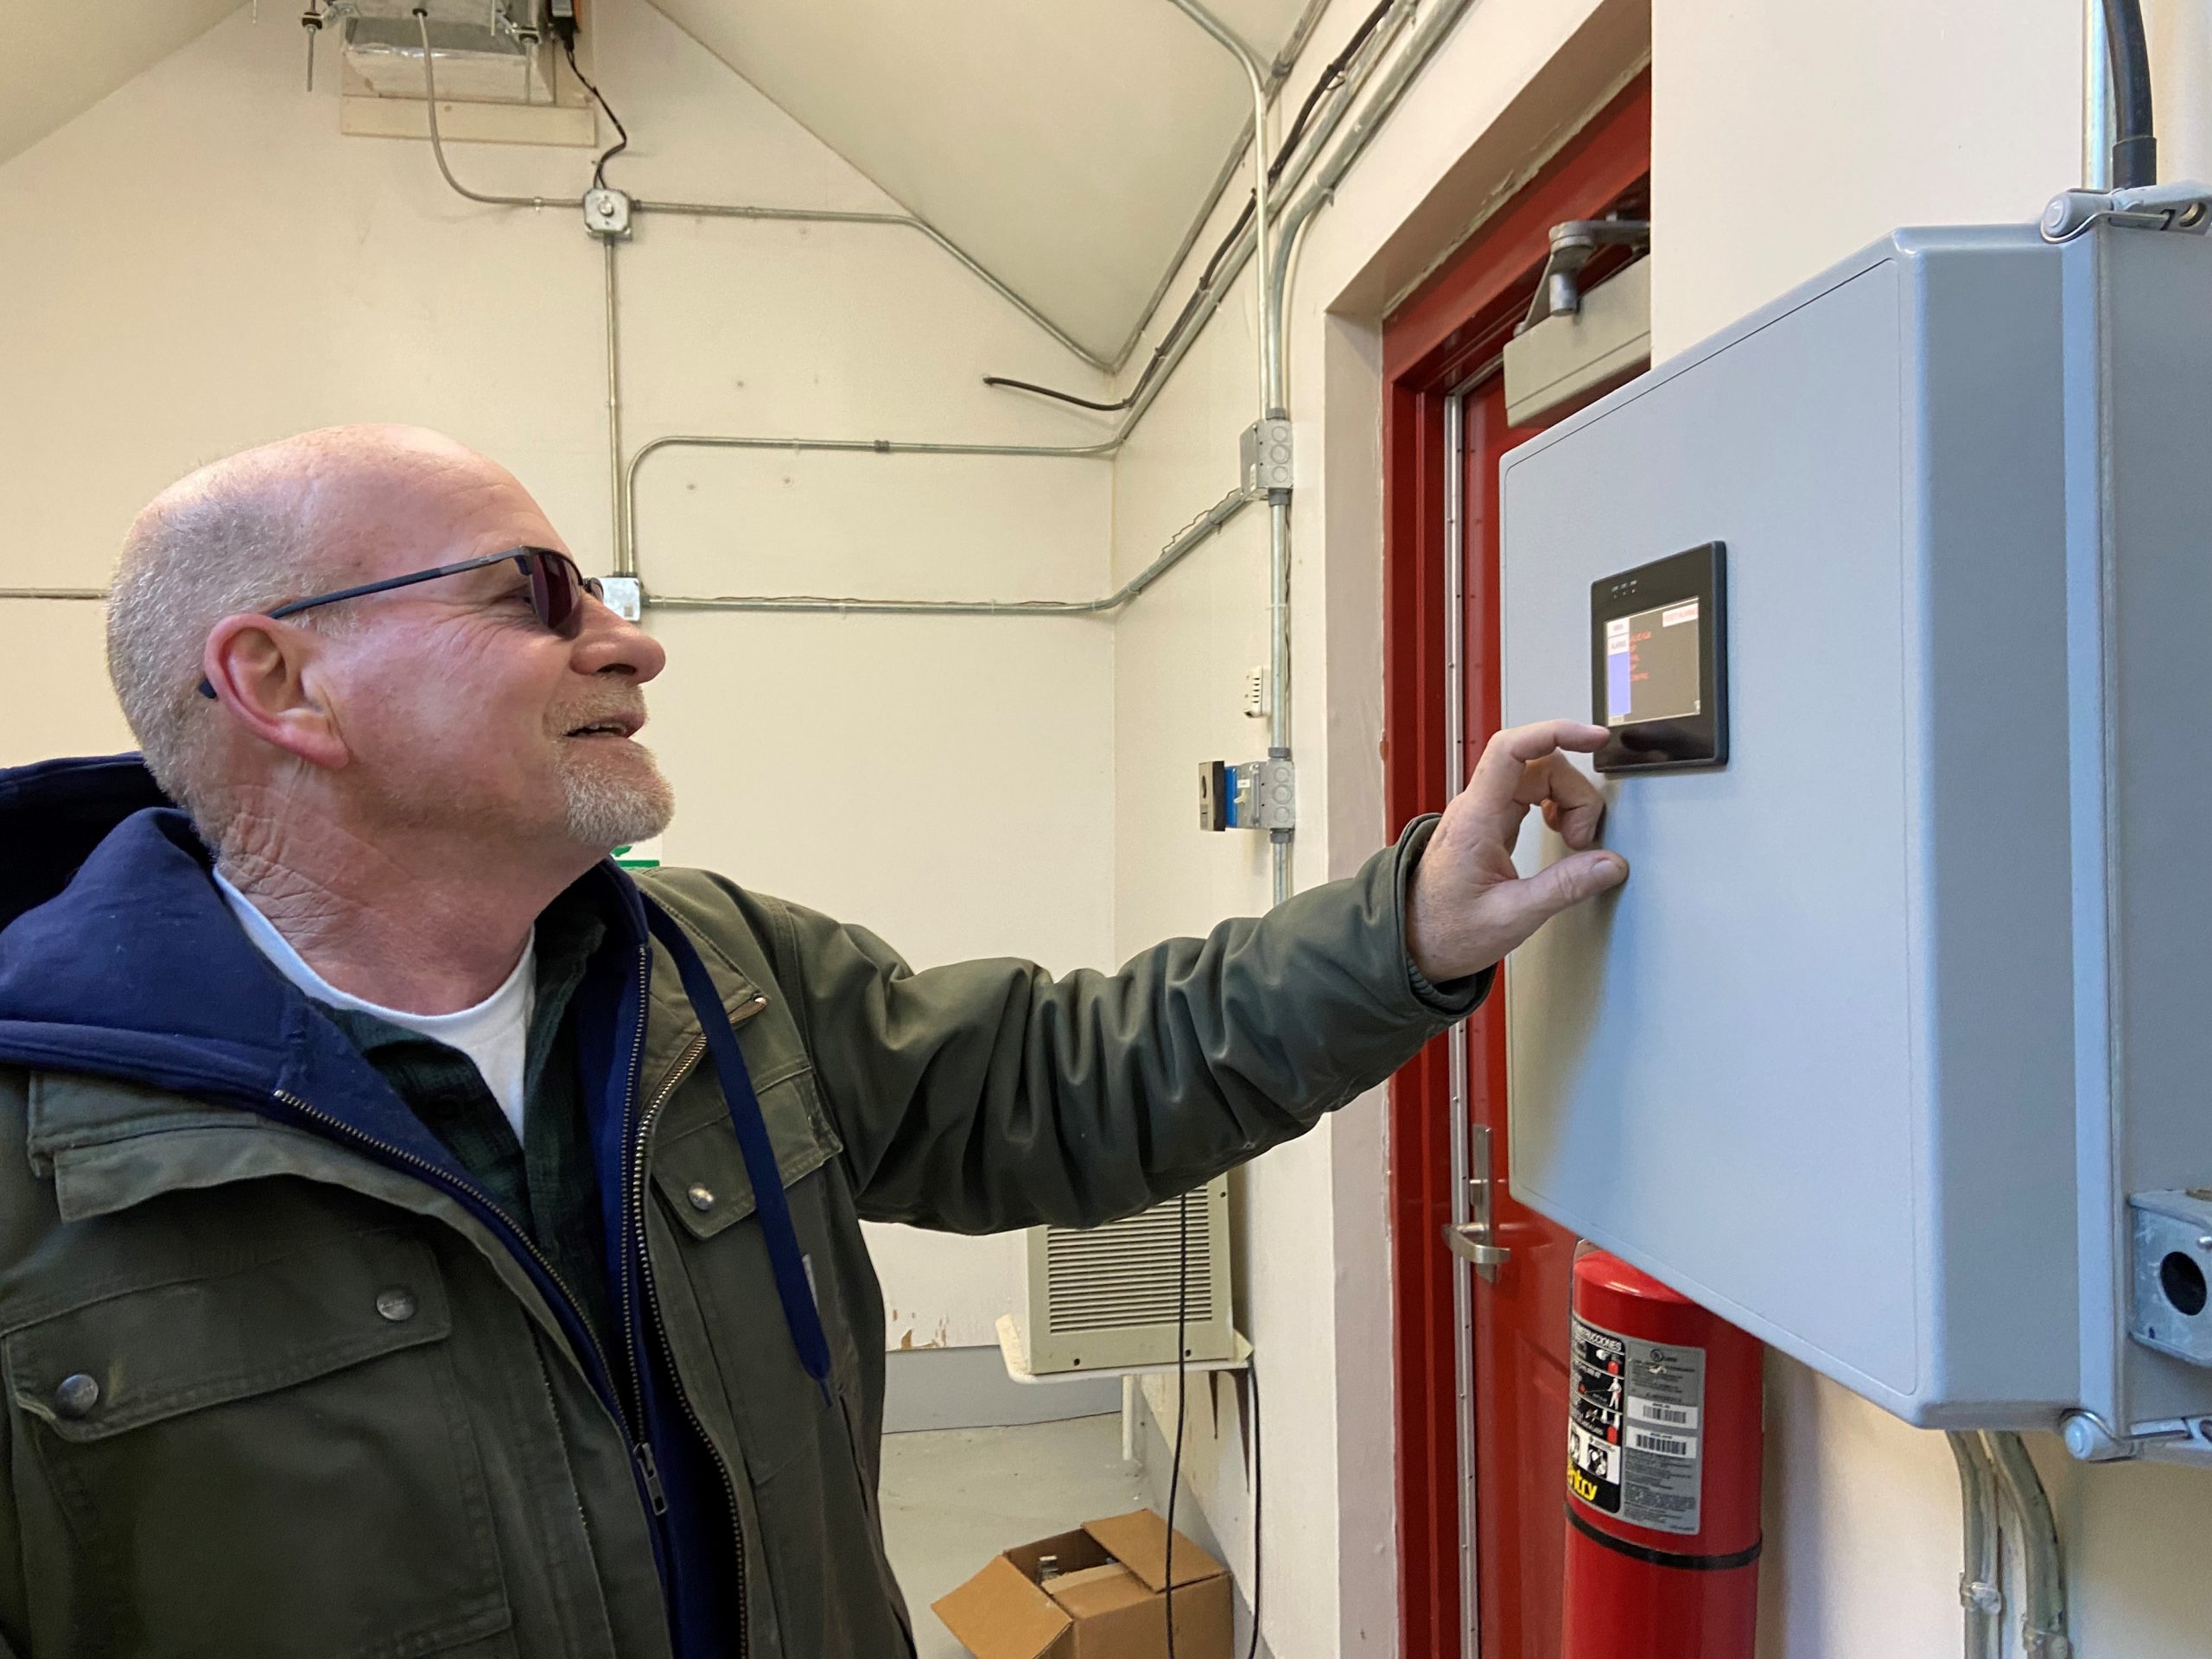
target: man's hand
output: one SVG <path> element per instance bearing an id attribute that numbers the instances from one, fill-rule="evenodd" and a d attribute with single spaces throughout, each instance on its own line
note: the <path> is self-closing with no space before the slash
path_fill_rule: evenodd
<path id="1" fill-rule="evenodd" d="M 1605 807 L 1597 786 L 1559 752 L 1592 753 L 1609 738 L 1605 728 L 1560 720 L 1500 731 L 1487 744 L 1465 789 L 1452 800 L 1421 856 L 1408 899 L 1407 928 L 1408 950 L 1421 975 L 1439 984 L 1487 969 L 1530 937 L 1550 918 L 1625 880 L 1629 866 L 1617 853 L 1593 850 Z M 1564 839 L 1571 852 L 1529 878 L 1520 878 L 1510 859 L 1521 824 L 1529 806 L 1541 806 L 1546 823 Z"/>

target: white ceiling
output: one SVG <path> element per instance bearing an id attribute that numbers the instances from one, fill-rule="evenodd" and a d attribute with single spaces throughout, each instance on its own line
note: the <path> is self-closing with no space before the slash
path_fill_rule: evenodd
<path id="1" fill-rule="evenodd" d="M 923 217 L 1100 358 L 1122 353 L 1211 193 L 1249 114 L 1249 86 L 1233 58 L 1167 0 L 652 0 L 659 9 L 912 212 Z M 235 10 L 240 0 L 0 0 L 0 162 L 18 153 Z M 1290 38 L 1310 0 L 1213 0 L 1213 11 L 1269 63 Z"/>
<path id="2" fill-rule="evenodd" d="M 0 162 L 16 155 L 201 33 L 236 8 L 239 0 L 0 0 Z"/>
<path id="3" fill-rule="evenodd" d="M 652 0 L 654 4 L 908 208 L 933 225 L 1099 357 L 1120 353 L 1200 211 L 1250 112 L 1249 85 L 1234 58 L 1166 0 Z M 1211 10 L 1269 63 L 1292 35 L 1306 0 L 1216 0 Z"/>

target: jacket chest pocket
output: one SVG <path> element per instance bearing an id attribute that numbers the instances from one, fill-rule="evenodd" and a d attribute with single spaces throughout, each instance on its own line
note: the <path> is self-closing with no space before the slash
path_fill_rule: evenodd
<path id="1" fill-rule="evenodd" d="M 714 1111 L 687 1111 L 687 1126 L 656 1145 L 652 1172 L 697 1306 L 700 1327 L 692 1335 L 713 1352 L 713 1367 L 702 1372 L 726 1379 L 729 1407 L 740 1430 L 747 1471 L 756 1484 L 814 1447 L 817 1435 L 842 1424 L 799 1361 L 777 1289 L 771 1255 L 741 1150 L 712 1077 L 695 1077 L 691 1084 L 714 1090 Z M 811 1075 L 801 1071 L 760 1089 L 759 1097 L 837 1380 L 849 1380 L 854 1371 L 855 1298 L 845 1279 L 859 1241 L 842 1239 L 825 1192 L 840 1145 L 813 1096 Z"/>
<path id="2" fill-rule="evenodd" d="M 387 1659 L 450 1651 L 512 1652 L 499 1633 L 510 1624 L 481 1463 L 446 1348 L 452 1319 L 438 1263 L 427 1244 L 397 1232 L 353 1235 L 229 1274 L 131 1290 L 13 1331 L 0 1347 L 19 1433 L 31 1441 L 71 1536 L 66 1618 L 80 1652 L 145 1659 Z"/>

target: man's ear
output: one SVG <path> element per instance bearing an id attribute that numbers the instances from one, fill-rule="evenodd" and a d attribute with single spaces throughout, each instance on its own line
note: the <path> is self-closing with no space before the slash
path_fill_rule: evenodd
<path id="1" fill-rule="evenodd" d="M 313 634 L 260 615 L 248 613 L 226 616 L 211 630 L 203 656 L 203 674 L 224 709 L 250 734 L 315 766 L 334 770 L 346 764 L 351 754 L 312 682 L 309 668 L 315 651 Z"/>

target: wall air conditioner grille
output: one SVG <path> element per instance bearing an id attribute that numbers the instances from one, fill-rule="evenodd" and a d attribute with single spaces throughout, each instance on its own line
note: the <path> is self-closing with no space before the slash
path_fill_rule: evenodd
<path id="1" fill-rule="evenodd" d="M 1048 1230 L 1046 1242 L 1048 1328 L 1058 1335 L 1139 1325 L 1173 1325 L 1178 1319 L 1179 1237 L 1187 1212 L 1188 1249 L 1186 1323 L 1204 1323 L 1214 1319 L 1213 1234 L 1207 1224 L 1207 1194 L 1203 1189 L 1179 1200 L 1091 1230 Z"/>
<path id="2" fill-rule="evenodd" d="M 1011 1322 L 1020 1345 L 1020 1363 L 1035 1375 L 1149 1368 L 1173 1363 L 1178 1352 L 1179 1249 L 1187 1241 L 1182 1347 L 1187 1358 L 1205 1362 L 1230 1359 L 1236 1352 L 1226 1177 L 1217 1177 L 1197 1190 L 1135 1216 L 1088 1230 L 1040 1225 L 1029 1230 L 1020 1291 Z"/>

